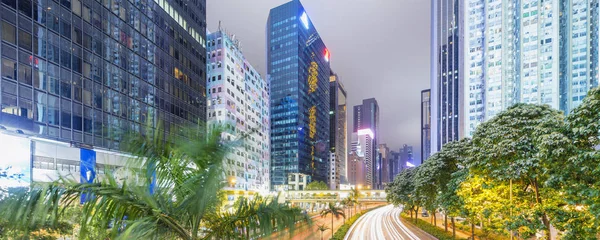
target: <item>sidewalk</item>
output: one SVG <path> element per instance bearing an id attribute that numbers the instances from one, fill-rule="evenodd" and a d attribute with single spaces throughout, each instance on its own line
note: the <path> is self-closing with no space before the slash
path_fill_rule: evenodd
<path id="1" fill-rule="evenodd" d="M 466 232 L 462 230 L 457 227 L 456 230 L 456 238 L 459 239 L 466 239 L 470 237 L 471 236 L 469 232 Z M 437 222 L 436 226 L 439 228 L 443 230 L 445 229 L 444 224 L 444 217 L 442 214 L 438 213 L 436 214 Z M 426 222 L 431 224 L 432 219 L 431 216 L 427 217 L 422 217 L 421 213 L 418 214 L 418 219 L 420 219 Z M 449 217 L 447 222 L 448 226 L 448 233 L 452 234 L 452 224 L 450 219 Z M 455 220 L 455 225 L 459 225 L 456 219 Z"/>

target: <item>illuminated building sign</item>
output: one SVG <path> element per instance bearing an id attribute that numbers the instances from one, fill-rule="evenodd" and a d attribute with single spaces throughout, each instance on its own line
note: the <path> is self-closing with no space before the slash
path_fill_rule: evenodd
<path id="1" fill-rule="evenodd" d="M 330 58 L 330 53 L 328 49 L 326 47 L 325 51 L 324 56 L 325 61 L 329 62 Z"/>
<path id="2" fill-rule="evenodd" d="M 309 24 L 308 17 L 306 13 L 307 12 L 303 12 L 301 16 L 300 15 L 300 19 L 303 25 L 306 29 L 309 29 Z"/>
<path id="3" fill-rule="evenodd" d="M 370 129 L 359 129 L 357 133 L 358 133 L 359 136 L 365 135 L 369 135 L 371 139 L 374 139 L 374 134 L 372 130 Z"/>
<path id="4" fill-rule="evenodd" d="M 316 106 L 312 106 L 309 110 L 309 134 L 310 138 L 314 139 L 316 132 Z"/>
<path id="5" fill-rule="evenodd" d="M 308 79 L 307 79 L 309 90 L 308 88 L 308 93 L 312 93 L 316 91 L 317 87 L 318 67 L 317 63 L 313 61 L 310 66 L 308 70 Z"/>

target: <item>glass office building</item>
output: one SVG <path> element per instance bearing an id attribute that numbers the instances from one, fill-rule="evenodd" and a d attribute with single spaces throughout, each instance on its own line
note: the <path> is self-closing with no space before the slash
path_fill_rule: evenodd
<path id="1" fill-rule="evenodd" d="M 330 99 L 330 110 L 329 114 L 330 120 L 329 145 L 330 151 L 330 166 L 328 178 L 330 189 L 340 189 L 340 184 L 346 182 L 347 175 L 346 170 L 347 154 L 348 156 L 347 145 L 348 141 L 347 132 L 347 93 L 344 86 L 337 74 L 331 72 L 329 89 Z"/>
<path id="2" fill-rule="evenodd" d="M 430 111 L 431 105 L 431 91 L 432 90 L 429 89 L 421 91 L 421 164 L 430 157 L 431 151 L 431 109 Z"/>
<path id="3" fill-rule="evenodd" d="M 266 28 L 267 52 L 267 78 L 271 88 L 270 102 L 271 116 L 271 184 L 275 189 L 286 186 L 288 173 L 302 173 L 312 176 L 312 180 L 327 181 L 329 149 L 329 81 L 330 73 L 329 58 L 330 54 L 299 0 L 293 0 L 270 10 Z"/>
<path id="4" fill-rule="evenodd" d="M 463 82 L 462 71 L 460 72 L 462 44 L 463 40 L 462 35 L 463 27 L 459 24 L 462 17 L 463 2 L 458 0 L 432 0 L 431 57 L 431 75 L 430 102 L 431 106 L 430 111 L 431 115 L 430 126 L 430 140 L 429 147 L 422 148 L 421 161 L 425 160 L 432 154 L 440 150 L 444 144 L 458 140 L 462 135 L 462 100 L 463 96 L 462 87 Z M 421 145 L 427 145 L 423 141 Z"/>
<path id="5" fill-rule="evenodd" d="M 357 105 L 353 107 L 353 133 L 357 133 L 357 138 L 352 140 L 353 142 L 358 141 L 360 146 L 362 146 L 362 151 L 365 152 L 364 161 L 366 172 L 366 183 L 371 189 L 376 189 L 380 186 L 378 174 L 379 174 L 377 167 L 380 165 L 378 156 L 379 116 L 379 111 L 380 111 L 377 100 L 373 98 L 363 100 L 361 105 Z M 369 135 L 369 140 L 364 140 L 363 139 L 364 135 Z M 365 141 L 366 143 L 359 142 L 361 141 Z"/>
<path id="6" fill-rule="evenodd" d="M 119 150 L 124 133 L 129 131 L 145 134 L 177 133 L 183 126 L 205 121 L 206 117 L 205 62 L 205 1 L 123 0 L 60 0 L 3 0 L 0 6 L 0 44 L 1 60 L 0 101 L 1 105 L 0 124 L 5 131 L 17 132 L 23 136 L 54 140 L 56 144 L 66 143 L 71 147 L 83 146 L 87 149 L 100 150 Z M 51 156 L 50 165 L 43 165 L 56 170 L 60 158 Z M 160 124 L 165 132 L 155 132 Z M 39 166 L 34 155 L 33 167 Z M 79 160 L 81 156 L 74 156 L 72 160 Z"/>
<path id="7" fill-rule="evenodd" d="M 490 1 L 470 0 L 465 3 L 465 16 L 463 20 L 465 32 L 464 66 L 465 78 L 465 128 L 467 136 L 471 136 L 479 123 L 488 120 L 515 103 L 545 104 L 568 113 L 582 102 L 589 89 L 598 86 L 599 9 L 597 0 L 539 1 L 520 1 L 516 2 L 495 0 Z"/>

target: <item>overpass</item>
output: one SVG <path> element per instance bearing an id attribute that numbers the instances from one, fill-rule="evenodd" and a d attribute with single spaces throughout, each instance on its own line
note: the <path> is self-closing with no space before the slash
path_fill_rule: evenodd
<path id="1" fill-rule="evenodd" d="M 299 207 L 313 211 L 317 211 L 325 207 L 329 202 L 337 203 L 341 203 L 342 200 L 350 196 L 352 190 L 296 190 L 294 191 L 281 191 L 279 198 L 279 202 L 286 202 Z M 374 204 L 378 204 L 387 202 L 386 198 L 386 194 L 384 190 L 360 190 L 359 193 L 358 201 L 360 205 Z"/>

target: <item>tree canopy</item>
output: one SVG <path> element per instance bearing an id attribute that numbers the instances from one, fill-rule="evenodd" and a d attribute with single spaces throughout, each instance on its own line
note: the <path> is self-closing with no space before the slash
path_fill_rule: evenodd
<path id="1" fill-rule="evenodd" d="M 566 116 L 546 105 L 516 104 L 478 126 L 472 138 L 449 143 L 418 167 L 401 171 L 386 188 L 388 201 L 412 211 L 420 206 L 430 211 L 440 210 L 452 217 L 463 217 L 473 224 L 481 225 L 483 231 L 492 231 L 508 235 L 510 231 L 525 239 L 542 233 L 549 239 L 551 226 L 557 229 L 561 239 L 598 239 L 600 230 L 600 199 L 600 95 L 600 87 L 589 92 L 583 103 Z"/>

